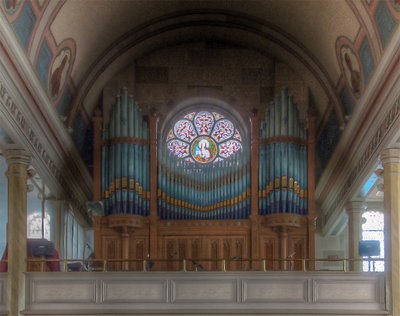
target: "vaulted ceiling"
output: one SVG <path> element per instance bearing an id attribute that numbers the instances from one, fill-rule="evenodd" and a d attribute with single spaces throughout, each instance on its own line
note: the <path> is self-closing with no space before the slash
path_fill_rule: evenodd
<path id="1" fill-rule="evenodd" d="M 309 92 L 310 100 L 317 113 L 318 132 L 317 149 L 325 172 L 320 179 L 317 197 L 327 201 L 331 185 L 330 175 L 344 159 L 344 152 L 354 145 L 353 137 L 361 137 L 368 132 L 362 128 L 363 123 L 372 121 L 377 111 L 372 104 L 384 87 L 382 80 L 390 74 L 386 71 L 397 62 L 396 48 L 399 42 L 397 26 L 400 20 L 400 2 L 395 0 L 275 0 L 227 1 L 171 0 L 2 0 L 0 14 L 0 36 L 2 49 L 16 75 L 18 83 L 35 92 L 35 113 L 41 112 L 43 124 L 48 125 L 63 151 L 78 152 L 85 158 L 85 132 L 90 129 L 90 120 L 102 97 L 102 91 L 106 84 L 135 60 L 155 50 L 178 44 L 197 41 L 209 41 L 249 48 L 277 59 L 289 65 L 304 81 Z M 19 140 L 8 124 L 3 123 L 4 129 L 0 131 L 3 147 Z M 357 162 L 349 162 L 350 170 Z"/>

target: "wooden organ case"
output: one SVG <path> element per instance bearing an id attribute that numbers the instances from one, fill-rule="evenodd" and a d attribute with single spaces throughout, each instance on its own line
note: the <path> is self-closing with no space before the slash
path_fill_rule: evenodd
<path id="1" fill-rule="evenodd" d="M 254 112 L 250 119 L 251 132 L 246 135 L 225 112 L 215 109 L 190 109 L 170 124 L 170 129 L 159 133 L 157 115 L 150 114 L 144 116 L 139 106 L 124 88 L 112 108 L 96 112 L 94 119 L 94 200 L 104 202 L 104 216 L 93 216 L 95 243 L 95 258 L 100 259 L 122 259 L 127 261 L 108 263 L 108 270 L 143 270 L 142 260 L 149 256 L 156 261 L 155 269 L 182 270 L 182 259 L 187 259 L 187 269 L 194 269 L 198 261 L 205 270 L 221 270 L 221 259 L 226 259 L 225 266 L 227 270 L 260 268 L 261 259 L 266 259 L 266 269 L 303 269 L 304 262 L 295 259 L 314 259 L 315 203 L 313 198 L 315 185 L 314 164 L 314 141 L 315 120 L 310 113 L 307 118 L 307 128 L 301 123 L 297 108 L 285 89 L 266 110 L 262 120 Z M 313 265 L 307 262 L 307 268 L 312 269 Z"/>

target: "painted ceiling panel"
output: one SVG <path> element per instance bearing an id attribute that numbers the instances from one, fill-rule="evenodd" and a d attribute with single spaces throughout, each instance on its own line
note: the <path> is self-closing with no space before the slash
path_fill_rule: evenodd
<path id="1" fill-rule="evenodd" d="M 73 38 L 77 45 L 77 54 L 72 74 L 75 84 L 79 83 L 90 65 L 108 48 L 111 43 L 124 34 L 135 27 L 156 18 L 180 11 L 198 9 L 221 10 L 229 10 L 251 15 L 262 21 L 266 21 L 275 25 L 289 34 L 303 44 L 326 68 L 333 83 L 338 79 L 340 71 L 336 58 L 334 45 L 337 37 L 344 35 L 353 42 L 360 26 L 355 16 L 344 0 L 326 1 L 279 0 L 267 1 L 109 1 L 99 0 L 85 1 L 71 0 L 64 4 L 51 26 L 51 30 L 58 44 L 67 38 Z"/>
<path id="2" fill-rule="evenodd" d="M 332 80 L 336 81 L 340 73 L 339 65 L 337 64 L 334 46 L 335 41 L 339 36 L 343 35 L 354 41 L 359 30 L 360 25 L 353 12 L 344 0 L 332 0 L 328 1 L 320 0 L 299 1 L 287 0 L 280 1 L 261 1 L 258 6 L 252 5 L 246 5 L 245 12 L 275 25 L 289 34 L 306 47 L 319 61 L 328 71 Z"/>

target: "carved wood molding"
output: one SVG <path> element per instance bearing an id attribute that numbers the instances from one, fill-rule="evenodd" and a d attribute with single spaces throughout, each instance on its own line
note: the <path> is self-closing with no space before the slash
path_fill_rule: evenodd
<path id="1" fill-rule="evenodd" d="M 164 228 L 179 227 L 191 228 L 192 227 L 204 227 L 225 228 L 246 228 L 250 229 L 251 224 L 249 220 L 231 220 L 233 221 L 225 220 L 205 220 L 181 221 L 158 221 L 158 225 L 160 229 Z"/>
<path id="2" fill-rule="evenodd" d="M 279 214 L 273 214 L 265 216 L 264 221 L 264 225 L 268 227 L 300 227 L 304 226 L 307 222 L 307 218 L 303 216 L 301 216 L 294 214 L 290 214 L 283 213 Z"/>
<path id="3" fill-rule="evenodd" d="M 123 227 L 130 228 L 142 228 L 144 223 L 143 218 L 144 217 L 136 215 L 130 214 L 113 214 L 115 215 L 110 215 L 106 217 L 108 224 L 109 228 L 119 228 Z"/>

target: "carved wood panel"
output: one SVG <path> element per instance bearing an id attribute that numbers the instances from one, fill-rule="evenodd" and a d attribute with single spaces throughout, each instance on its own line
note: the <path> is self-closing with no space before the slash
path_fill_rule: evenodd
<path id="1" fill-rule="evenodd" d="M 269 270 L 278 269 L 279 265 L 279 261 L 275 261 L 279 258 L 279 240 L 277 236 L 269 235 L 263 235 L 265 236 L 261 236 L 260 248 L 261 246 L 260 252 L 261 258 L 266 260 L 266 268 Z"/>
<path id="2" fill-rule="evenodd" d="M 143 261 L 146 257 L 148 252 L 148 239 L 140 236 L 131 235 L 130 237 L 129 250 L 129 259 L 135 259 L 139 261 L 131 262 L 129 265 L 129 270 L 138 271 L 144 270 L 143 269 Z"/>
<path id="3" fill-rule="evenodd" d="M 102 258 L 107 259 L 119 259 L 122 257 L 121 246 L 121 241 L 119 237 L 117 236 L 103 236 L 102 241 L 102 252 L 104 257 Z M 109 262 L 107 266 L 107 270 L 110 271 L 116 271 L 121 270 L 121 263 L 117 262 Z"/>
<path id="4" fill-rule="evenodd" d="M 307 258 L 307 241 L 305 237 L 301 236 L 291 236 L 291 238 L 289 238 L 289 255 L 292 254 L 292 258 L 295 259 L 290 265 L 291 269 L 296 270 L 302 270 L 302 263 L 300 259 L 305 258 Z"/>
<path id="5" fill-rule="evenodd" d="M 183 260 L 186 259 L 186 268 L 189 270 L 194 270 L 194 265 L 192 261 L 195 261 L 202 256 L 200 255 L 201 247 L 201 242 L 200 238 L 188 238 L 185 236 L 168 236 L 163 238 L 162 257 L 168 260 L 163 265 L 169 270 L 175 271 L 183 269 Z"/>
<path id="6" fill-rule="evenodd" d="M 157 224 L 157 241 L 150 243 L 157 248 L 155 259 L 155 264 L 152 270 L 165 270 L 176 271 L 184 269 L 183 260 L 186 259 L 186 269 L 191 271 L 197 268 L 221 271 L 223 267 L 222 259 L 225 259 L 226 270 L 230 271 L 262 268 L 261 261 L 250 264 L 251 252 L 251 231 L 249 225 L 244 221 L 240 222 L 226 221 L 214 222 L 208 221 L 200 222 L 161 222 Z M 122 255 L 121 231 L 107 226 L 106 221 L 95 228 L 95 240 L 96 258 L 103 259 L 120 259 Z M 279 268 L 280 249 L 282 241 L 280 241 L 278 231 L 262 226 L 258 235 L 258 259 L 266 259 L 266 268 L 271 270 Z M 129 270 L 138 271 L 143 270 L 143 261 L 150 249 L 149 234 L 148 227 L 137 229 L 130 232 L 129 243 L 129 259 L 137 259 L 141 261 L 129 263 Z M 307 239 L 306 228 L 300 227 L 289 231 L 287 241 L 287 254 L 297 253 L 294 258 L 307 258 Z M 109 263 L 109 270 L 117 270 L 122 267 L 119 263 Z M 302 269 L 301 261 L 293 263 L 293 269 Z"/>

